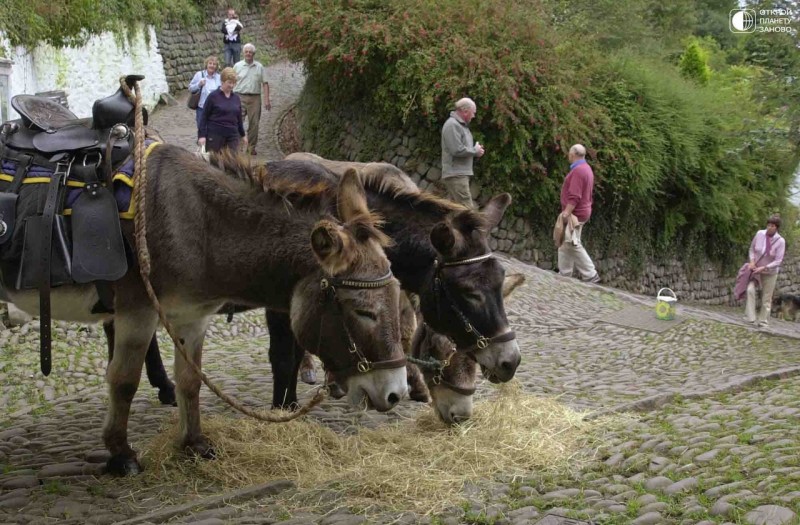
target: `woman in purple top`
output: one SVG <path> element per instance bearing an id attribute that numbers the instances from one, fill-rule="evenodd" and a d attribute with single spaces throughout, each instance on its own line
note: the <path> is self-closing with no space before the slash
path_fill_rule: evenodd
<path id="1" fill-rule="evenodd" d="M 746 291 L 747 295 L 745 321 L 758 324 L 758 326 L 767 326 L 771 308 L 772 298 L 778 275 L 785 251 L 785 239 L 778 233 L 781 223 L 780 216 L 774 215 L 768 219 L 766 229 L 758 231 L 752 241 L 749 251 L 749 257 L 748 268 L 751 272 Z M 762 292 L 762 302 L 761 307 L 756 318 L 756 286 L 759 281 Z"/>
<path id="2" fill-rule="evenodd" d="M 247 138 L 244 131 L 240 97 L 232 91 L 236 83 L 236 75 L 233 68 L 225 68 L 221 73 L 222 84 L 219 89 L 211 93 L 206 100 L 200 121 L 198 145 L 206 147 L 207 151 L 219 152 L 225 147 L 236 153 L 239 149 L 240 139 L 247 147 Z"/>

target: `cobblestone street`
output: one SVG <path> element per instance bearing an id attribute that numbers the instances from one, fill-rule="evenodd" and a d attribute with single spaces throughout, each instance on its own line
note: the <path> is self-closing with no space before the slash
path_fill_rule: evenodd
<path id="1" fill-rule="evenodd" d="M 800 325 L 773 319 L 768 329 L 756 329 L 740 322 L 741 311 L 678 306 L 681 322 L 659 333 L 607 321 L 617 312 L 639 309 L 653 315 L 654 299 L 569 279 L 515 260 L 503 258 L 508 272 L 525 274 L 526 281 L 505 304 L 524 356 L 516 377 L 526 392 L 550 397 L 589 413 L 632 411 L 629 425 L 608 435 L 595 461 L 577 473 L 559 477 L 531 475 L 523 480 L 488 479 L 480 491 L 467 493 L 465 507 L 434 518 L 407 513 L 367 518 L 343 508 L 324 515 L 287 513 L 279 503 L 297 492 L 284 480 L 225 494 L 194 487 L 205 496 L 188 504 L 164 501 L 101 473 L 107 456 L 100 438 L 107 398 L 104 382 L 106 350 L 102 327 L 55 323 L 53 374 L 45 379 L 38 370 L 38 321 L 0 331 L 3 360 L 0 365 L 0 523 L 151 523 L 254 524 L 261 523 L 343 525 L 362 523 L 533 524 L 550 513 L 607 524 L 798 524 L 800 509 Z M 267 354 L 269 343 L 262 311 L 236 315 L 231 325 L 218 315 L 205 340 L 204 369 L 228 392 L 254 407 L 269 404 L 273 384 Z M 303 85 L 302 69 L 289 63 L 269 66 L 273 110 L 262 114 L 258 160 L 279 159 L 275 128 L 282 114 L 294 103 Z M 377 426 L 416 415 L 430 408 L 407 399 L 386 415 L 352 409 L 344 402 L 327 399 L 309 417 L 336 430 Z M 155 392 L 143 378 L 132 408 L 129 429 L 133 448 L 140 450 L 178 410 L 160 405 Z M 174 107 L 159 107 L 150 122 L 167 141 L 195 150 L 194 114 L 185 107 L 185 94 Z M 234 413 L 204 387 L 201 391 L 202 416 Z M 486 399 L 496 390 L 482 379 L 475 396 Z M 159 335 L 169 370 L 173 354 L 164 333 Z M 311 386 L 300 385 L 301 402 L 309 398 Z"/>

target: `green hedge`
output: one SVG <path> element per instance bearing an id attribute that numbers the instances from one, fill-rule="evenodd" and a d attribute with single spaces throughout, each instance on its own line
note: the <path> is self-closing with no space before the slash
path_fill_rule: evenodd
<path id="1" fill-rule="evenodd" d="M 526 215 L 536 226 L 549 227 L 558 206 L 558 190 L 568 167 L 564 152 L 577 141 L 588 146 L 597 181 L 594 227 L 604 248 L 618 250 L 634 237 L 640 248 L 653 253 L 681 251 L 707 255 L 718 261 L 735 257 L 770 211 L 785 206 L 784 197 L 798 158 L 797 146 L 775 122 L 758 113 L 747 88 L 756 70 L 737 75 L 713 75 L 706 86 L 682 77 L 677 64 L 633 51 L 595 52 L 577 36 L 556 32 L 543 22 L 552 18 L 544 3 L 530 0 L 348 0 L 334 4 L 307 0 L 272 0 L 271 19 L 280 44 L 294 60 L 304 60 L 309 74 L 307 104 L 315 114 L 304 117 L 316 142 L 334 147 L 342 126 L 334 117 L 341 108 L 357 109 L 364 120 L 388 129 L 411 128 L 417 131 L 417 143 L 431 160 L 439 158 L 439 129 L 456 99 L 468 95 L 478 102 L 478 113 L 471 127 L 476 138 L 487 147 L 487 153 L 476 165 L 476 175 L 487 189 L 513 192 L 516 212 Z M 386 145 L 367 137 L 367 145 L 360 153 L 363 161 L 381 157 Z M 319 151 L 324 154 L 341 156 L 341 151 Z"/>

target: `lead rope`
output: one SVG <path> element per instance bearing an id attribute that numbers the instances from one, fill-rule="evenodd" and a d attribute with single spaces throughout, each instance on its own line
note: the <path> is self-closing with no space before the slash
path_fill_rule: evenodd
<path id="1" fill-rule="evenodd" d="M 320 388 L 309 402 L 292 413 L 281 415 L 271 412 L 258 411 L 243 405 L 235 398 L 225 393 L 213 382 L 207 376 L 194 361 L 190 359 L 181 339 L 175 336 L 173 327 L 167 318 L 149 279 L 150 268 L 150 256 L 146 240 L 146 206 L 147 171 L 144 159 L 145 144 L 141 94 L 138 82 L 134 82 L 135 97 L 125 82 L 125 77 L 121 77 L 120 82 L 122 90 L 135 107 L 134 154 L 134 181 L 133 198 L 136 205 L 134 220 L 138 260 L 143 283 L 163 325 L 183 358 L 194 370 L 209 389 L 232 408 L 254 419 L 267 422 L 288 422 L 304 415 L 321 402 L 326 396 L 325 388 Z"/>

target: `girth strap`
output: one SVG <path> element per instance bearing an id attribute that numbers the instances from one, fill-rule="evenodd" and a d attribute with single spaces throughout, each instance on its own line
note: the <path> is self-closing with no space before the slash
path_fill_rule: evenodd
<path id="1" fill-rule="evenodd" d="M 40 359 L 41 371 L 47 377 L 51 370 L 51 303 L 50 299 L 51 279 L 51 256 L 54 221 L 59 199 L 58 199 L 61 188 L 64 184 L 68 175 L 70 164 L 61 162 L 53 174 L 50 181 L 42 217 L 43 230 L 42 237 L 42 245 L 39 279 L 40 321 Z"/>

